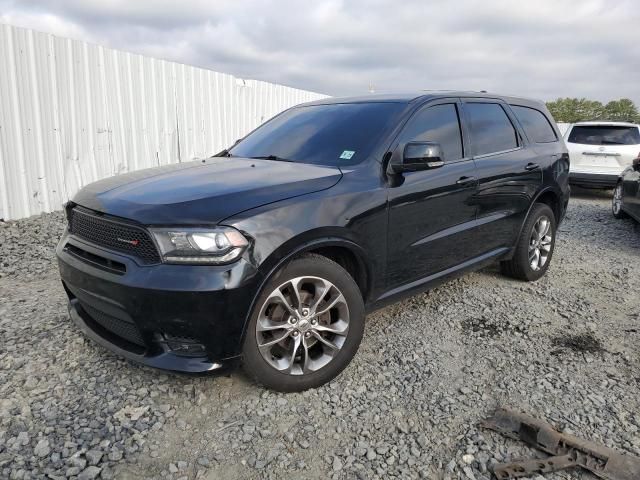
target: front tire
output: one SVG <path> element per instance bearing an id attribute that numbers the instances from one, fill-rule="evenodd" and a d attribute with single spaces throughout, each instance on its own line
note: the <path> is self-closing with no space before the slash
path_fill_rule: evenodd
<path id="1" fill-rule="evenodd" d="M 627 217 L 626 211 L 625 213 L 622 208 L 623 204 L 623 186 L 622 182 L 618 182 L 614 190 L 612 201 L 612 212 L 613 216 L 617 219 L 623 219 Z"/>
<path id="2" fill-rule="evenodd" d="M 270 389 L 283 392 L 295 392 L 318 387 L 330 381 L 342 372 L 355 355 L 363 335 L 365 313 L 362 295 L 355 281 L 343 267 L 325 257 L 317 255 L 306 255 L 290 262 L 268 281 L 254 306 L 247 329 L 243 349 L 243 367 L 246 373 L 258 383 Z"/>
<path id="3" fill-rule="evenodd" d="M 553 212 L 547 204 L 535 203 L 526 220 L 515 248 L 514 254 L 511 260 L 501 262 L 501 271 L 507 276 L 526 281 L 535 281 L 542 277 L 546 272 L 550 264 L 555 245 L 556 231 L 556 220 Z"/>

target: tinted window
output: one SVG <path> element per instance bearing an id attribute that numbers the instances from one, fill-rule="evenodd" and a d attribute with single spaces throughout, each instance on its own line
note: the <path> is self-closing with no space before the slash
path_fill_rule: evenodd
<path id="1" fill-rule="evenodd" d="M 476 155 L 482 155 L 512 149 L 518 147 L 517 134 L 514 128 L 504 110 L 499 104 L 483 103 L 466 103 L 465 108 L 468 115 L 470 126 L 471 139 L 474 146 Z"/>
<path id="2" fill-rule="evenodd" d="M 445 104 L 425 108 L 413 116 L 403 131 L 400 142 L 405 143 L 413 141 L 435 142 L 440 144 L 444 154 L 444 161 L 453 161 L 463 158 L 463 151 L 460 126 L 459 123 L 457 109 L 455 104 Z"/>
<path id="3" fill-rule="evenodd" d="M 547 118 L 543 113 L 535 109 L 521 106 L 516 106 L 512 105 L 511 108 L 524 129 L 528 137 L 533 141 L 537 143 L 544 143 L 555 142 L 557 139 L 556 135 Z"/>
<path id="4" fill-rule="evenodd" d="M 249 157 L 276 156 L 296 162 L 330 165 L 352 165 L 360 162 L 369 156 L 387 131 L 396 125 L 400 114 L 407 106 L 402 103 L 353 103 L 351 104 L 333 104 L 296 107 L 288 110 L 259 127 L 229 151 L 234 156 Z"/>
<path id="5" fill-rule="evenodd" d="M 635 145 L 640 144 L 640 133 L 637 127 L 595 125 L 591 126 L 574 126 L 569 135 L 568 142 L 589 145 Z"/>

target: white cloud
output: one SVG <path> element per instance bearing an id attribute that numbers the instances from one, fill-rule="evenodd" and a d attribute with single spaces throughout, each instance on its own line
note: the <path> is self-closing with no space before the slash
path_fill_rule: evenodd
<path id="1" fill-rule="evenodd" d="M 380 90 L 443 89 L 480 89 L 550 99 L 560 96 L 584 96 L 604 101 L 628 96 L 640 105 L 640 91 L 636 85 L 640 76 L 636 32 L 640 19 L 640 3 L 635 0 L 590 0 L 519 2 L 496 0 L 475 0 L 443 1 L 321 0 L 310 2 L 293 0 L 153 1 L 131 0 L 0 0 L 0 21 L 105 44 L 109 46 L 207 67 L 245 77 L 271 81 L 336 95 L 366 93 L 370 81 Z"/>

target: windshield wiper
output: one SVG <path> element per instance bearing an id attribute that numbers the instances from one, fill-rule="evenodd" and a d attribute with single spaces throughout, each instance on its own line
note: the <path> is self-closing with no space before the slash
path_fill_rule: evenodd
<path id="1" fill-rule="evenodd" d="M 294 160 L 288 159 L 274 155 L 267 155 L 263 156 L 253 156 L 248 158 L 254 159 L 258 159 L 269 160 L 287 162 L 294 162 Z"/>
<path id="2" fill-rule="evenodd" d="M 215 157 L 232 157 L 233 155 L 226 149 L 225 149 L 220 152 L 212 156 Z"/>

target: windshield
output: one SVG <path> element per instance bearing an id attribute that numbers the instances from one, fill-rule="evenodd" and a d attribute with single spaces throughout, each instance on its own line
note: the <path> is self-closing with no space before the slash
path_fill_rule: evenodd
<path id="1" fill-rule="evenodd" d="M 367 158 L 373 151 L 377 143 L 389 129 L 396 125 L 399 115 L 407 105 L 402 103 L 352 103 L 303 106 L 289 109 L 261 126 L 228 151 L 231 155 L 242 157 L 258 157 L 304 163 L 338 166 L 357 164 Z"/>
<path id="2" fill-rule="evenodd" d="M 615 126 L 600 125 L 596 126 L 574 126 L 568 138 L 569 143 L 583 144 L 588 145 L 636 145 L 640 144 L 640 132 L 637 127 L 631 126 Z"/>

